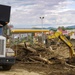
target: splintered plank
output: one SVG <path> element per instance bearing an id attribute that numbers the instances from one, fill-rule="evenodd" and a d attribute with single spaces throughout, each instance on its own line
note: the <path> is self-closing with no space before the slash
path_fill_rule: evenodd
<path id="1" fill-rule="evenodd" d="M 29 47 L 25 48 L 25 49 L 31 52 L 36 53 L 36 50 L 30 47 Z"/>

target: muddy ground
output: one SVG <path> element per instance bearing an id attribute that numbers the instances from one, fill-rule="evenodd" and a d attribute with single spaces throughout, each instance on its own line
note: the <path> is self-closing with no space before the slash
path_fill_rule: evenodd
<path id="1" fill-rule="evenodd" d="M 47 65 L 46 63 L 45 65 L 41 64 L 24 64 L 20 62 L 18 64 L 18 62 L 14 65 L 13 66 L 11 69 L 12 70 L 7 71 L 3 71 L 1 67 L 0 70 L 0 75 L 75 75 L 75 68 L 69 67 L 65 65 L 61 64 Z"/>

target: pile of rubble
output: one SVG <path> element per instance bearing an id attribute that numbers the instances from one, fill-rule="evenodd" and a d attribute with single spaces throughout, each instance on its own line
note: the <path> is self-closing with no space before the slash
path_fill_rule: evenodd
<path id="1" fill-rule="evenodd" d="M 24 47 L 24 45 L 17 45 L 13 47 L 16 53 L 16 58 L 18 61 L 22 61 L 24 63 L 43 63 L 41 64 L 45 63 L 50 64 L 57 63 L 61 63 L 59 62 L 64 61 L 64 59 L 69 57 L 69 51 L 68 47 L 64 44 L 63 45 L 61 44 L 60 46 L 54 45 L 52 45 L 48 48 L 44 47 L 46 46 L 42 46 L 38 44 L 36 45 Z"/>

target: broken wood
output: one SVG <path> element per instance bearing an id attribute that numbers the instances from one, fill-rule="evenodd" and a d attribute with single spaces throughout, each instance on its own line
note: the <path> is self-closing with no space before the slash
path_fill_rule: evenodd
<path id="1" fill-rule="evenodd" d="M 31 52 L 36 53 L 36 50 L 30 47 L 26 47 L 28 48 L 23 48 Z"/>
<path id="2" fill-rule="evenodd" d="M 44 62 L 50 64 L 54 64 L 52 62 L 45 58 L 38 56 L 34 56 L 36 57 L 30 57 L 36 60 Z"/>

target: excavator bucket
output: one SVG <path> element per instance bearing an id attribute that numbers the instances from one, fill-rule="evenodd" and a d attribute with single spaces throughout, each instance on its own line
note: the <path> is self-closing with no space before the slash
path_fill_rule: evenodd
<path id="1" fill-rule="evenodd" d="M 67 59 L 66 63 L 67 61 L 67 65 L 68 63 L 71 67 L 75 67 L 75 40 L 74 39 L 69 41 L 72 43 L 73 47 L 71 47 L 70 54 L 71 57 Z"/>
<path id="2" fill-rule="evenodd" d="M 65 64 L 66 65 L 70 67 L 71 67 L 75 68 L 75 57 L 71 57 L 73 58 L 68 58 Z"/>
<path id="3" fill-rule="evenodd" d="M 1 8 L 0 13 L 0 25 L 1 23 L 4 27 L 8 22 L 9 24 L 10 19 L 10 15 L 11 7 L 6 5 L 0 5 L 0 10 Z"/>

